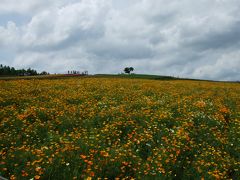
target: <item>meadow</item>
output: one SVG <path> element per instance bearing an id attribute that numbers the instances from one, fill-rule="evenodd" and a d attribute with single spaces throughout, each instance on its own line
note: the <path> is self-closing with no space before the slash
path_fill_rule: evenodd
<path id="1" fill-rule="evenodd" d="M 183 80 L 173 80 L 169 81 L 121 78 L 93 78 L 37 79 L 0 80 L 0 176 L 10 179 L 100 179 L 106 178 L 111 179 L 236 179 L 240 177 L 240 83 L 211 82 Z"/>

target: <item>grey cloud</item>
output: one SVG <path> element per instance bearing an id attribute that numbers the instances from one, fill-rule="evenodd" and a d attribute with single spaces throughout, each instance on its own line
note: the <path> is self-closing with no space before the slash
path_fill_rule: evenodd
<path id="1" fill-rule="evenodd" d="M 93 53 L 97 56 L 103 58 L 120 60 L 139 59 L 151 58 L 154 56 L 153 51 L 144 41 L 140 42 L 136 42 L 122 41 L 118 40 L 116 41 L 115 42 L 113 38 L 112 40 L 104 41 L 98 40 L 100 41 L 92 44 L 89 44 L 90 48 L 89 46 L 87 49 L 89 53 Z"/>
<path id="2" fill-rule="evenodd" d="M 234 46 L 238 48 L 240 47 L 240 30 L 239 32 L 240 26 L 240 21 L 237 21 L 237 22 L 230 26 L 225 28 L 222 32 L 209 32 L 207 33 L 203 36 L 198 37 L 198 38 L 187 41 L 184 43 L 183 43 L 185 46 L 192 47 L 198 50 L 205 51 L 203 50 L 213 49 L 226 48 L 230 48 L 228 47 L 234 48 Z"/>
<path id="3" fill-rule="evenodd" d="M 17 26 L 21 26 L 27 23 L 31 20 L 31 17 L 24 15 L 20 15 L 16 13 L 12 13 L 10 14 L 4 14 L 0 15 L 0 25 L 3 24 L 1 25 L 5 25 L 9 22 L 14 22 Z"/>
<path id="4" fill-rule="evenodd" d="M 9 15 L 14 14 L 23 15 L 27 15 L 34 16 L 35 14 L 40 12 L 46 9 L 48 9 L 65 6 L 65 5 L 73 3 L 78 2 L 78 0 L 50 0 L 52 1 L 44 0 L 40 0 L 42 1 L 36 0 L 20 0 L 22 1 L 14 0 L 1 0 L 0 7 L 0 15 Z"/>
<path id="5" fill-rule="evenodd" d="M 234 0 L 223 1 L 213 0 L 205 0 L 195 1 L 185 0 L 181 1 L 175 0 L 170 1 L 164 0 L 144 0 L 140 1 L 134 0 L 130 1 L 124 0 L 120 1 L 114 0 L 54 0 L 50 2 L 45 0 L 39 1 L 22 0 L 18 7 L 16 0 L 4 0 L 5 6 L 0 5 L 0 63 L 7 63 L 19 67 L 26 67 L 30 66 L 37 69 L 45 69 L 51 72 L 59 72 L 76 67 L 80 69 L 87 69 L 92 73 L 118 73 L 126 66 L 134 66 L 137 73 L 143 73 L 169 75 L 220 80 L 239 80 L 240 55 L 239 51 L 240 43 L 240 1 Z M 22 18 L 16 18 L 17 13 Z"/>

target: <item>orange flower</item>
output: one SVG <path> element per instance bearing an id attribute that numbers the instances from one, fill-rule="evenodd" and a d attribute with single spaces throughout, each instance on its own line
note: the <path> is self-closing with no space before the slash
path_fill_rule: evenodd
<path id="1" fill-rule="evenodd" d="M 23 177 L 27 177 L 28 175 L 28 173 L 26 171 L 22 170 L 22 175 Z"/>
<path id="2" fill-rule="evenodd" d="M 198 101 L 195 105 L 200 108 L 204 108 L 206 105 L 207 104 L 203 101 Z"/>
<path id="3" fill-rule="evenodd" d="M 32 164 L 33 165 L 37 163 L 38 163 L 42 162 L 43 158 L 41 158 L 41 159 L 33 161 Z"/>
<path id="4" fill-rule="evenodd" d="M 101 156 L 106 157 L 110 156 L 109 155 L 107 152 L 103 151 L 100 152 Z"/>
<path id="5" fill-rule="evenodd" d="M 17 178 L 13 175 L 11 175 L 10 178 L 10 180 L 15 180 Z"/>
<path id="6" fill-rule="evenodd" d="M 91 161 L 86 162 L 90 165 L 93 165 L 93 162 Z"/>
<path id="7" fill-rule="evenodd" d="M 41 167 L 38 167 L 34 169 L 36 170 L 34 171 L 39 172 L 41 169 Z"/>
<path id="8" fill-rule="evenodd" d="M 87 156 L 83 155 L 81 155 L 79 156 L 83 159 L 86 159 Z"/>
<path id="9" fill-rule="evenodd" d="M 225 107 L 221 107 L 223 108 L 220 108 L 220 112 L 225 114 L 229 113 L 229 109 Z"/>
<path id="10" fill-rule="evenodd" d="M 95 173 L 91 171 L 90 174 L 91 177 L 94 177 L 95 175 Z"/>
<path id="11" fill-rule="evenodd" d="M 37 175 L 33 177 L 35 178 L 33 179 L 39 180 L 41 176 Z"/>

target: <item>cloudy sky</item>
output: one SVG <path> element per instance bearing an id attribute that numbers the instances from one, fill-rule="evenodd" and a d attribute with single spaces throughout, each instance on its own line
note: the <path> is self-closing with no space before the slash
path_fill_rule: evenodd
<path id="1" fill-rule="evenodd" d="M 200 0 L 196 1 L 186 0 L 72 0 L 0 0 L 0 64 L 23 68 L 31 67 L 39 71 L 46 70 L 52 73 L 63 73 L 69 70 L 88 70 L 90 74 L 101 73 L 120 73 L 124 67 L 132 65 L 135 69 L 135 73 L 143 73 L 165 75 L 172 75 L 181 77 L 211 79 L 216 80 L 240 80 L 240 0 Z"/>

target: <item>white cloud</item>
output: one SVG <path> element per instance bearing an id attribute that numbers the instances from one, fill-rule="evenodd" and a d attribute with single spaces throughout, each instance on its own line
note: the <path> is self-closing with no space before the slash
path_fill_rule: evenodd
<path id="1" fill-rule="evenodd" d="M 68 46 L 74 45 L 77 40 L 82 41 L 89 38 L 94 38 L 103 32 L 103 25 L 101 21 L 105 20 L 104 19 L 104 14 L 107 10 L 107 4 L 102 1 L 93 1 L 95 0 L 87 1 L 86 0 L 78 3 L 70 4 L 63 7 L 43 11 L 34 16 L 29 24 L 25 27 L 25 32 L 23 36 L 23 41 L 27 47 L 32 46 L 36 51 L 38 47 L 41 51 L 41 49 L 54 48 L 61 47 L 61 46 L 65 48 L 65 43 Z"/>
<path id="2" fill-rule="evenodd" d="M 4 47 L 8 46 L 12 48 L 16 46 L 17 44 L 15 43 L 19 43 L 19 38 L 20 34 L 19 29 L 15 24 L 16 23 L 10 22 L 8 22 L 6 26 L 7 27 L 1 27 L 0 25 L 0 47 L 4 48 Z"/>
<path id="3" fill-rule="evenodd" d="M 193 76 L 197 78 L 212 79 L 216 79 L 216 77 L 217 77 L 222 80 L 239 80 L 240 74 L 240 62 L 239 58 L 240 56 L 240 52 L 239 50 L 237 51 L 231 52 L 221 55 L 217 61 L 212 64 L 209 64 L 203 65 L 194 70 Z"/>

